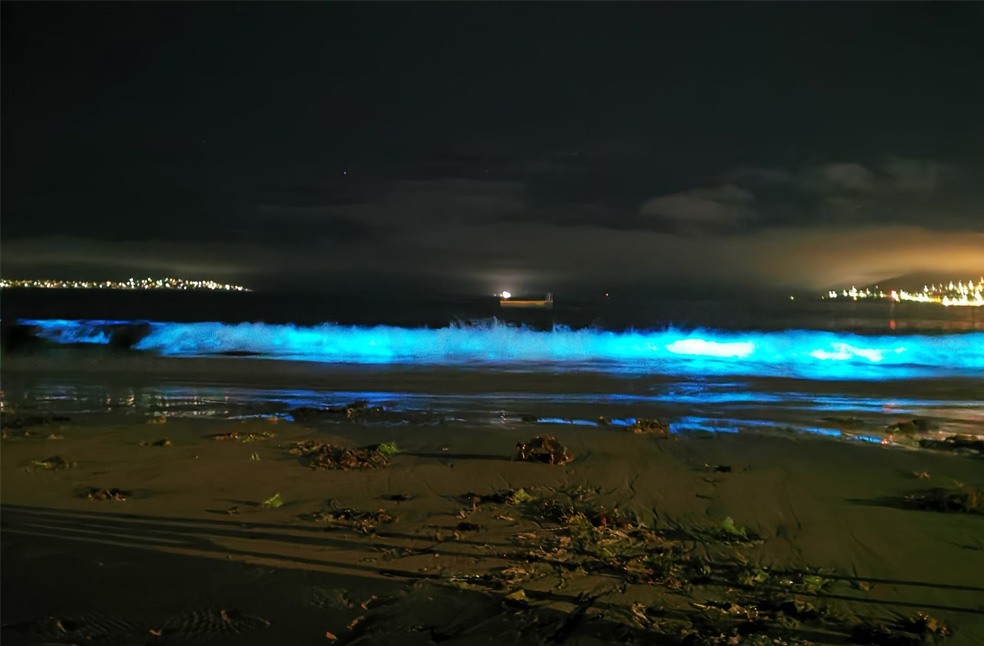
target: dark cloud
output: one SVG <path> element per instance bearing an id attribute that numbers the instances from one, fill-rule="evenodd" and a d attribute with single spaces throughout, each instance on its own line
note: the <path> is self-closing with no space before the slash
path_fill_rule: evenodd
<path id="1" fill-rule="evenodd" d="M 711 188 L 698 188 L 685 192 L 657 197 L 649 200 L 640 207 L 640 214 L 666 225 L 669 230 L 684 233 L 709 233 L 736 230 L 755 217 L 755 213 L 749 205 L 756 198 L 751 191 L 737 187 L 733 183 Z"/>
<path id="2" fill-rule="evenodd" d="M 971 178 L 982 169 L 975 164 L 963 168 L 954 163 L 936 160 L 885 157 L 870 163 L 839 161 L 793 169 L 769 168 L 738 169 L 724 174 L 730 181 L 756 191 L 758 216 L 755 226 L 789 225 L 793 226 L 895 224 L 944 229 L 984 230 L 984 191 Z"/>
<path id="3" fill-rule="evenodd" d="M 559 289 L 589 284 L 819 286 L 924 269 L 983 272 L 984 191 L 983 62 L 977 49 L 981 4 L 754 4 L 650 3 L 557 5 L 512 3 L 88 4 L 2 3 L 2 228 L 0 271 L 5 276 L 93 277 L 156 273 L 235 279 L 256 285 L 432 282 L 445 289 Z"/>
<path id="4" fill-rule="evenodd" d="M 857 163 L 838 163 L 826 165 L 819 170 L 823 180 L 838 189 L 862 193 L 872 191 L 874 183 L 874 174 L 862 165 Z"/>
<path id="5" fill-rule="evenodd" d="M 951 169 L 937 161 L 894 158 L 890 158 L 882 165 L 882 170 L 890 179 L 896 189 L 907 192 L 916 193 L 929 193 L 934 191 Z"/>

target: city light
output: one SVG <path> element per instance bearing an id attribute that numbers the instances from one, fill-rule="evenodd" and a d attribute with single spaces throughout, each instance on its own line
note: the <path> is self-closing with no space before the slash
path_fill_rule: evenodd
<path id="1" fill-rule="evenodd" d="M 909 291 L 901 289 L 891 289 L 887 292 L 876 286 L 872 288 L 858 288 L 854 286 L 840 291 L 831 290 L 820 297 L 825 300 L 888 300 L 896 302 L 934 303 L 946 306 L 968 306 L 979 307 L 984 306 L 984 276 L 975 284 L 971 279 L 966 282 L 954 281 L 943 284 L 924 285 L 921 291 Z"/>
<path id="2" fill-rule="evenodd" d="M 131 278 L 124 281 L 75 281 L 69 280 L 35 279 L 14 280 L 0 279 L 0 288 L 64 289 L 101 289 L 124 290 L 202 290 L 248 292 L 252 290 L 239 285 L 225 284 L 209 280 L 202 280 L 198 281 L 167 277 L 158 279 L 148 278 L 139 279 Z"/>

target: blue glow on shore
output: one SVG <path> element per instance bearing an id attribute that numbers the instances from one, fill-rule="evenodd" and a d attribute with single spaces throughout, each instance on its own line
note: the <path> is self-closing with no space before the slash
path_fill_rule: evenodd
<path id="1" fill-rule="evenodd" d="M 326 324 L 309 327 L 255 323 L 228 324 L 209 322 L 193 323 L 131 322 L 146 327 L 147 333 L 132 348 L 168 356 L 211 356 L 231 353 L 255 355 L 260 358 L 324 363 L 481 366 L 518 365 L 528 369 L 582 369 L 643 374 L 716 376 L 737 375 L 788 377 L 829 380 L 877 380 L 951 376 L 984 375 L 984 332 L 932 336 L 913 335 L 867 336 L 823 331 L 735 332 L 712 330 L 611 331 L 559 328 L 543 332 L 496 322 L 478 325 L 455 325 L 437 329 L 383 326 L 361 327 Z M 108 343 L 114 331 L 127 322 L 107 321 L 34 320 L 20 322 L 38 328 L 37 336 L 58 343 Z"/>

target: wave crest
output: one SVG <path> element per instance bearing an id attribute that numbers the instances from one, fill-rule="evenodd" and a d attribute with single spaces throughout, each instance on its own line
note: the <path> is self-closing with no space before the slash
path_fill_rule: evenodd
<path id="1" fill-rule="evenodd" d="M 897 379 L 913 377 L 976 375 L 984 374 L 984 332 L 934 336 L 914 335 L 872 336 L 809 330 L 731 332 L 711 329 L 642 331 L 610 331 L 559 327 L 544 331 L 509 325 L 495 320 L 433 329 L 386 326 L 346 326 L 329 323 L 309 327 L 263 323 L 78 321 L 62 320 L 36 320 L 19 322 L 33 327 L 40 338 L 57 343 L 109 344 L 113 338 L 132 338 L 131 348 L 167 356 L 251 355 L 272 359 L 334 363 L 383 364 L 468 365 L 521 364 L 525 366 L 585 367 L 602 370 L 656 374 L 781 376 L 815 379 Z"/>

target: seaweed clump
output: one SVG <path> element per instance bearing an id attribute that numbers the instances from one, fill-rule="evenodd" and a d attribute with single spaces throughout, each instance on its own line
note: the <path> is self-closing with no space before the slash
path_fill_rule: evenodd
<path id="1" fill-rule="evenodd" d="M 951 636 L 953 632 L 952 628 L 945 622 L 922 612 L 918 612 L 911 616 L 901 617 L 889 625 L 872 622 L 863 622 L 855 626 L 852 632 L 852 640 L 857 643 L 868 644 L 884 644 L 894 646 L 917 646 L 921 644 L 933 643 Z"/>
<path id="2" fill-rule="evenodd" d="M 967 434 L 956 434 L 947 437 L 941 440 L 933 439 L 920 439 L 919 446 L 926 449 L 952 451 L 959 452 L 966 451 L 984 455 L 984 440 L 976 436 Z"/>
<path id="3" fill-rule="evenodd" d="M 984 492 L 967 486 L 963 486 L 955 490 L 949 490 L 942 488 L 936 488 L 912 494 L 905 497 L 906 506 L 918 509 L 938 511 L 943 512 L 984 514 Z"/>
<path id="4" fill-rule="evenodd" d="M 312 468 L 335 470 L 351 470 L 376 468 L 387 466 L 390 462 L 391 447 L 386 444 L 379 444 L 358 448 L 348 448 L 313 440 L 297 442 L 289 451 L 291 454 L 300 456 L 307 460 L 307 464 Z"/>
<path id="5" fill-rule="evenodd" d="M 384 411 L 383 407 L 377 406 L 370 406 L 367 401 L 359 400 L 340 407 L 328 407 L 324 408 L 304 407 L 295 408 L 290 411 L 290 415 L 295 422 L 304 423 L 316 422 L 325 419 L 346 419 L 350 420 L 378 415 Z"/>
<path id="6" fill-rule="evenodd" d="M 927 432 L 933 429 L 933 425 L 930 420 L 923 418 L 913 418 L 908 420 L 900 421 L 888 425 L 884 430 L 889 434 L 910 434 Z"/>
<path id="7" fill-rule="evenodd" d="M 87 487 L 83 493 L 83 497 L 93 500 L 97 500 L 101 501 L 110 500 L 122 502 L 132 496 L 132 492 L 123 490 L 118 488 L 103 489 L 94 487 Z"/>
<path id="8" fill-rule="evenodd" d="M 573 460 L 574 456 L 566 447 L 557 440 L 556 436 L 537 436 L 525 442 L 517 443 L 517 460 L 539 462 L 551 464 L 563 464 Z"/>
<path id="9" fill-rule="evenodd" d="M 67 460 L 58 455 L 54 455 L 44 459 L 37 459 L 31 460 L 31 466 L 41 468 L 47 470 L 63 470 L 71 468 L 77 464 Z"/>
<path id="10" fill-rule="evenodd" d="M 670 427 L 669 423 L 663 420 L 655 418 L 638 418 L 628 430 L 636 434 L 643 434 L 652 435 L 659 438 L 665 439 L 670 437 Z"/>
<path id="11" fill-rule="evenodd" d="M 317 511 L 299 515 L 300 520 L 325 522 L 333 525 L 351 528 L 367 534 L 375 532 L 380 524 L 388 524 L 396 522 L 395 518 L 384 510 L 368 511 L 342 506 L 333 501 L 328 500 L 323 503 L 323 508 Z"/>
<path id="12" fill-rule="evenodd" d="M 490 504 L 501 504 L 516 505 L 530 502 L 536 499 L 530 494 L 521 488 L 514 490 L 503 490 L 494 492 L 490 494 L 478 494 L 469 492 L 458 497 L 463 503 L 470 505 L 472 511 L 476 510 L 479 505 Z"/>

